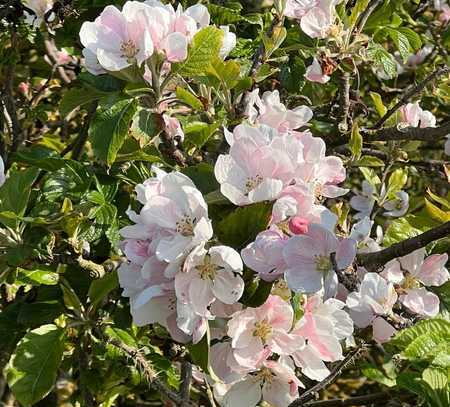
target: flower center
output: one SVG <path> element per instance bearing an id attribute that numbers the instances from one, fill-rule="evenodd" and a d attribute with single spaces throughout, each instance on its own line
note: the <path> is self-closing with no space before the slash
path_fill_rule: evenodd
<path id="1" fill-rule="evenodd" d="M 325 273 L 332 269 L 332 264 L 331 260 L 329 256 L 321 255 L 315 255 L 315 262 L 317 271 Z"/>
<path id="2" fill-rule="evenodd" d="M 176 222 L 176 231 L 182 235 L 187 237 L 188 236 L 193 236 L 194 234 L 194 220 L 191 216 L 187 215 L 184 215 L 180 220 Z"/>
<path id="3" fill-rule="evenodd" d="M 209 256 L 205 256 L 204 263 L 200 265 L 196 266 L 196 268 L 199 274 L 201 279 L 206 280 L 214 280 L 215 277 L 218 269 L 217 265 L 213 264 Z"/>
<path id="4" fill-rule="evenodd" d="M 256 374 L 255 379 L 258 381 L 265 381 L 269 383 L 271 383 L 273 378 L 273 375 L 269 368 L 264 367 Z"/>
<path id="5" fill-rule="evenodd" d="M 272 333 L 272 327 L 271 327 L 266 319 L 263 319 L 265 320 L 255 322 L 254 325 L 253 336 L 259 337 L 262 341 L 264 343 L 266 343 Z"/>
<path id="6" fill-rule="evenodd" d="M 130 40 L 129 40 L 122 43 L 120 49 L 122 53 L 122 57 L 126 57 L 128 59 L 132 59 L 136 56 L 139 51 L 139 50 L 134 43 Z"/>
<path id="7" fill-rule="evenodd" d="M 406 273 L 404 280 L 401 284 L 402 288 L 406 290 L 420 287 L 420 285 L 416 278 L 411 275 L 410 273 Z"/>
<path id="8" fill-rule="evenodd" d="M 254 176 L 256 177 L 248 177 L 245 186 L 247 194 L 248 193 L 253 190 L 259 185 L 262 183 L 263 179 L 263 177 L 259 175 Z"/>

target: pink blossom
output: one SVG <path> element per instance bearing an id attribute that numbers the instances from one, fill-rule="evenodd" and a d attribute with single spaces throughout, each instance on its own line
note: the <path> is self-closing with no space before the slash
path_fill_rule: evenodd
<path id="1" fill-rule="evenodd" d="M 5 183 L 6 179 L 5 168 L 3 159 L 0 155 L 0 187 Z"/>
<path id="2" fill-rule="evenodd" d="M 28 97 L 30 90 L 30 83 L 28 82 L 20 82 L 18 86 L 18 88 L 19 92 L 23 94 L 26 97 Z"/>
<path id="3" fill-rule="evenodd" d="M 264 361 L 260 369 L 254 373 L 245 377 L 232 385 L 224 396 L 222 402 L 223 407 L 254 407 L 260 403 L 261 399 L 273 406 L 282 407 L 286 407 L 298 397 L 298 387 L 304 387 L 296 376 L 293 364 L 288 358 L 281 358 L 277 361 Z"/>
<path id="4" fill-rule="evenodd" d="M 363 328 L 368 326 L 372 323 L 376 316 L 388 316 L 392 314 L 392 308 L 396 302 L 398 297 L 393 284 L 389 282 L 377 273 L 366 273 L 362 281 L 358 291 L 350 293 L 347 298 L 346 304 L 349 309 L 350 314 L 356 326 Z"/>
<path id="5" fill-rule="evenodd" d="M 428 111 L 424 110 L 419 106 L 419 101 L 414 103 L 409 103 L 401 107 L 400 110 L 401 120 L 405 123 L 412 127 L 419 127 L 423 128 L 436 126 L 436 119 L 432 113 Z"/>
<path id="6" fill-rule="evenodd" d="M 235 47 L 237 42 L 236 35 L 232 32 L 230 31 L 229 26 L 220 26 L 220 28 L 223 32 L 224 35 L 223 44 L 220 50 L 219 55 L 224 60 Z"/>
<path id="7" fill-rule="evenodd" d="M 278 130 L 281 133 L 289 132 L 306 125 L 311 120 L 313 113 L 309 107 L 305 106 L 299 106 L 292 110 L 287 109 L 281 102 L 278 90 L 264 92 L 261 98 L 259 96 L 259 89 L 256 89 L 248 95 L 247 102 L 246 113 L 251 123 L 257 123 L 267 125 Z"/>
<path id="8" fill-rule="evenodd" d="M 303 31 L 312 38 L 326 38 L 333 23 L 335 18 L 335 5 L 341 1 L 339 0 L 288 0 L 285 9 L 284 14 L 289 17 L 295 18 L 300 20 L 300 25 Z"/>
<path id="9" fill-rule="evenodd" d="M 397 331 L 397 330 L 382 317 L 377 317 L 372 321 L 373 331 L 373 337 L 375 341 L 381 344 L 388 342 L 391 338 Z"/>
<path id="10" fill-rule="evenodd" d="M 287 267 L 283 256 L 283 250 L 288 238 L 277 226 L 273 225 L 267 230 L 259 233 L 254 242 L 250 243 L 247 247 L 243 249 L 241 253 L 244 263 L 258 274 L 260 278 L 266 281 L 274 281 L 283 275 L 286 268 Z"/>
<path id="11" fill-rule="evenodd" d="M 85 48 L 89 49 L 91 53 L 96 55 L 100 65 L 107 71 L 119 71 L 131 65 L 136 64 L 139 66 L 153 54 L 154 46 L 150 33 L 149 27 L 151 22 L 148 15 L 148 8 L 145 4 L 133 1 L 128 1 L 120 12 L 115 6 L 110 5 L 105 8 L 100 15 L 94 22 L 84 22 L 80 31 L 80 39 Z"/>
<path id="12" fill-rule="evenodd" d="M 169 137 L 174 140 L 182 142 L 184 139 L 184 133 L 180 123 L 178 119 L 174 117 L 171 117 L 166 114 L 163 114 L 163 119 L 165 127 L 165 130 Z"/>
<path id="13" fill-rule="evenodd" d="M 362 192 L 357 194 L 350 199 L 350 206 L 358 212 L 355 216 L 356 219 L 362 219 L 366 217 L 370 217 L 373 210 L 375 204 L 375 200 L 374 196 L 375 190 L 374 186 L 367 181 L 365 179 L 362 183 Z"/>
<path id="14" fill-rule="evenodd" d="M 335 299 L 329 299 L 323 302 L 320 295 L 313 295 L 308 298 L 304 307 L 304 314 L 296 325 L 291 334 L 297 337 L 302 346 L 292 354 L 292 356 L 297 366 L 301 367 L 304 374 L 315 380 L 321 380 L 329 374 L 329 369 L 325 366 L 324 361 L 331 362 L 343 359 L 342 348 L 340 341 L 347 338 L 353 334 L 353 323 L 349 315 L 343 310 L 345 303 Z"/>
<path id="15" fill-rule="evenodd" d="M 294 236 L 287 242 L 283 251 L 283 256 L 288 267 L 285 273 L 285 278 L 290 289 L 296 292 L 311 293 L 317 292 L 323 288 L 332 292 L 337 289 L 337 279 L 334 271 L 333 262 L 331 255 L 335 257 L 336 266 L 341 270 L 345 269 L 352 263 L 356 253 L 356 242 L 352 239 L 344 239 L 340 241 L 337 238 L 331 231 L 317 224 L 310 224 L 307 234 Z"/>
<path id="16" fill-rule="evenodd" d="M 439 20 L 444 23 L 446 23 L 450 21 L 450 6 L 446 4 L 444 4 L 441 9 L 441 12 L 439 16 Z"/>
<path id="17" fill-rule="evenodd" d="M 314 58 L 312 64 L 307 67 L 305 75 L 304 75 L 307 80 L 311 82 L 315 82 L 323 84 L 328 82 L 331 79 L 329 75 L 324 74 L 321 66 L 317 58 Z"/>
<path id="18" fill-rule="evenodd" d="M 234 314 L 228 324 L 228 334 L 232 339 L 232 346 L 235 358 L 239 365 L 249 368 L 253 368 L 264 360 L 273 352 L 283 355 L 291 353 L 295 348 L 295 343 L 289 333 L 292 327 L 293 319 L 293 311 L 291 306 L 279 297 L 271 295 L 262 306 L 255 308 L 248 308 Z"/>
<path id="19" fill-rule="evenodd" d="M 384 203 L 383 208 L 387 210 L 384 214 L 384 216 L 395 217 L 399 217 L 404 215 L 407 213 L 409 206 L 409 194 L 404 191 L 400 191 L 396 193 L 396 199 L 390 200 Z"/>
<path id="20" fill-rule="evenodd" d="M 243 266 L 242 261 L 238 253 L 232 248 L 225 246 L 216 246 L 206 249 L 203 245 L 199 245 L 189 254 L 184 263 L 183 271 L 176 274 L 175 279 L 175 287 L 178 299 L 183 303 L 190 305 L 195 313 L 201 316 L 209 317 L 211 314 L 209 310 L 210 305 L 217 299 L 226 304 L 233 304 L 237 302 L 241 296 L 244 288 L 244 283 L 241 276 Z"/>
<path id="21" fill-rule="evenodd" d="M 439 297 L 435 294 L 426 290 L 423 286 L 419 288 L 415 288 L 408 290 L 406 295 L 403 295 L 399 298 L 403 305 L 404 305 L 413 312 L 417 314 L 432 318 L 436 316 L 439 312 L 439 306 L 440 302 Z"/>
<path id="22" fill-rule="evenodd" d="M 56 59 L 56 63 L 59 65 L 64 65 L 69 63 L 72 61 L 72 57 L 68 54 L 66 50 L 63 49 L 59 51 L 56 51 L 55 55 Z"/>
<path id="23" fill-rule="evenodd" d="M 216 178 L 221 185 L 221 193 L 236 205 L 246 205 L 256 202 L 276 200 L 285 185 L 291 181 L 294 175 L 295 165 L 290 155 L 298 153 L 302 145 L 295 146 L 298 150 L 287 150 L 283 137 L 277 137 L 271 129 L 262 127 L 256 128 L 245 125 L 238 125 L 229 138 L 231 145 L 229 154 L 219 156 L 214 169 Z"/>

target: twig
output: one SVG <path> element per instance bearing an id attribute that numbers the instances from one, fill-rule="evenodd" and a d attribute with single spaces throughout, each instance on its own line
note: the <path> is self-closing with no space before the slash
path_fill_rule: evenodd
<path id="1" fill-rule="evenodd" d="M 450 221 L 435 228 L 427 231 L 417 236 L 410 238 L 379 251 L 370 253 L 360 254 L 357 256 L 357 260 L 360 265 L 365 267 L 369 271 L 376 271 L 389 261 L 399 257 L 402 257 L 419 249 L 424 247 L 430 243 L 450 235 Z"/>
<path id="2" fill-rule="evenodd" d="M 439 68 L 424 79 L 424 80 L 407 91 L 404 94 L 398 102 L 392 108 L 388 110 L 384 116 L 379 119 L 372 129 L 377 129 L 381 128 L 384 123 L 403 105 L 409 101 L 413 96 L 422 92 L 429 83 L 432 83 L 441 76 L 450 72 L 450 67 L 446 66 Z"/>
<path id="3" fill-rule="evenodd" d="M 129 357 L 136 362 L 144 374 L 146 378 L 152 387 L 158 391 L 165 397 L 173 402 L 178 405 L 181 405 L 182 400 L 178 394 L 174 391 L 168 388 L 166 384 L 158 378 L 157 372 L 153 368 L 142 353 L 137 349 L 133 347 L 129 346 L 117 339 L 108 337 L 104 337 L 105 340 L 125 353 Z M 194 406 L 188 402 L 187 406 Z"/>
<path id="4" fill-rule="evenodd" d="M 328 400 L 316 401 L 306 404 L 306 407 L 343 407 L 352 406 L 367 405 L 380 400 L 387 400 L 389 396 L 386 392 L 376 393 L 367 395 L 351 397 L 346 399 L 332 399 Z"/>
<path id="5" fill-rule="evenodd" d="M 370 16 L 377 7 L 381 4 L 383 0 L 373 0 L 369 3 L 368 7 L 365 10 L 361 15 L 359 19 L 359 21 L 357 25 L 356 33 L 359 34 L 361 33 Z"/>
<path id="6" fill-rule="evenodd" d="M 192 364 L 187 361 L 183 361 L 181 368 L 181 384 L 179 393 L 181 401 L 180 407 L 185 407 L 189 405 L 190 391 L 191 382 L 192 376 Z"/>
<path id="7" fill-rule="evenodd" d="M 6 69 L 2 94 L 3 103 L 11 121 L 12 143 L 10 153 L 15 153 L 24 140 L 23 133 L 18 117 L 16 104 L 13 94 L 14 77 L 16 68 L 16 62 L 14 57 L 7 66 Z M 17 51 L 18 43 L 17 32 L 13 29 L 11 29 L 11 49 L 15 52 Z M 9 159 L 6 167 L 8 168 L 10 164 Z"/>
<path id="8" fill-rule="evenodd" d="M 337 379 L 341 375 L 343 370 L 348 366 L 356 359 L 361 355 L 361 351 L 365 349 L 365 345 L 366 344 L 362 343 L 354 349 L 340 362 L 336 366 L 326 378 L 314 386 L 307 390 L 297 399 L 292 402 L 288 407 L 299 407 L 303 406 L 308 402 L 315 398 L 318 392 L 326 387 Z"/>
<path id="9" fill-rule="evenodd" d="M 435 142 L 438 139 L 445 138 L 450 132 L 450 121 L 438 127 L 429 127 L 425 128 L 413 127 L 408 127 L 404 128 L 396 127 L 385 128 L 377 130 L 368 130 L 362 129 L 361 133 L 365 142 L 386 141 L 402 141 L 406 140 L 431 141 Z M 328 148 L 333 148 L 341 146 L 349 142 L 349 135 L 342 135 L 334 134 L 330 136 L 322 136 L 326 140 Z"/>
<path id="10" fill-rule="evenodd" d="M 78 160 L 79 157 L 87 140 L 89 132 L 90 121 L 91 121 L 96 111 L 98 104 L 98 100 L 94 100 L 91 104 L 88 111 L 83 127 L 80 132 L 77 139 L 74 143 L 71 158 L 74 160 Z"/>
<path id="11" fill-rule="evenodd" d="M 339 92 L 341 116 L 341 121 L 338 126 L 341 133 L 347 133 L 349 129 L 349 123 L 351 126 L 351 117 L 349 116 L 350 104 L 350 74 L 344 71 L 340 79 L 339 88 Z"/>

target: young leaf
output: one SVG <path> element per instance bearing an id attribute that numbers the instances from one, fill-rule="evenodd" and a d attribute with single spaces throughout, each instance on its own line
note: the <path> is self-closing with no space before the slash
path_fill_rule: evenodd
<path id="1" fill-rule="evenodd" d="M 172 65 L 171 73 L 175 74 L 179 74 L 187 77 L 199 75 L 203 75 L 206 69 L 214 59 L 218 57 L 223 41 L 223 31 L 213 26 L 208 26 L 196 33 L 190 46 L 186 60 L 180 63 Z"/>
<path id="2" fill-rule="evenodd" d="M 392 55 L 389 54 L 381 45 L 371 42 L 367 50 L 367 54 L 369 58 L 373 60 L 374 63 L 380 67 L 389 78 L 393 78 L 397 76 L 397 65 Z"/>
<path id="3" fill-rule="evenodd" d="M 7 371 L 7 378 L 8 384 L 14 395 L 19 402 L 25 405 L 33 405 L 46 396 L 51 390 L 54 385 L 57 376 L 57 372 L 62 359 L 64 344 L 64 330 L 52 324 L 42 326 L 27 333 L 23 339 L 19 342 L 14 353 L 11 357 Z"/>
<path id="4" fill-rule="evenodd" d="M 370 92 L 370 95 L 373 101 L 378 114 L 381 117 L 385 115 L 387 111 L 387 108 L 385 107 L 380 94 L 375 92 Z"/>
<path id="5" fill-rule="evenodd" d="M 122 146 L 127 136 L 130 123 L 137 109 L 137 101 L 133 99 L 125 99 L 117 102 L 112 105 L 102 106 L 98 109 L 89 130 L 89 135 L 97 158 L 110 166 L 114 163 L 118 152 Z"/>
<path id="6" fill-rule="evenodd" d="M 349 143 L 349 147 L 352 153 L 352 158 L 353 160 L 357 160 L 361 157 L 361 153 L 363 144 L 363 140 L 359 130 L 359 125 L 355 122 L 352 129 L 351 134 L 350 142 Z"/>
<path id="7" fill-rule="evenodd" d="M 41 269 L 25 269 L 18 267 L 17 272 L 16 283 L 20 284 L 43 285 L 56 285 L 59 280 L 59 274 L 51 270 Z"/>

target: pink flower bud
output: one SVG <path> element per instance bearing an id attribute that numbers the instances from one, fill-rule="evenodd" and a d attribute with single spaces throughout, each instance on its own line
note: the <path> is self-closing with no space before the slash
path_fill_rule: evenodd
<path id="1" fill-rule="evenodd" d="M 28 82 L 21 82 L 20 84 L 19 82 L 18 88 L 19 92 L 26 96 L 29 92 L 30 86 Z"/>
<path id="2" fill-rule="evenodd" d="M 293 233 L 297 235 L 300 234 L 304 234 L 308 233 L 308 227 L 310 222 L 305 218 L 298 216 L 294 216 L 289 222 L 289 230 Z"/>

